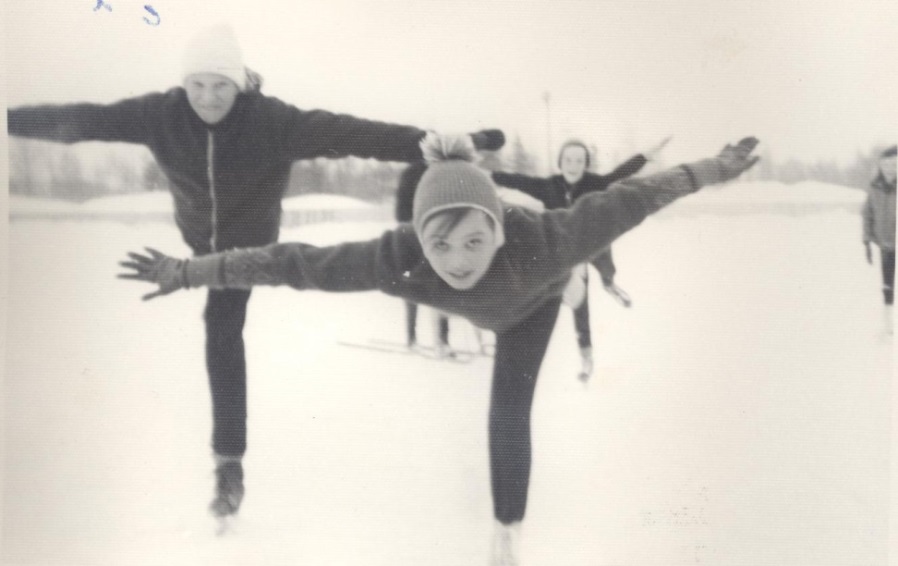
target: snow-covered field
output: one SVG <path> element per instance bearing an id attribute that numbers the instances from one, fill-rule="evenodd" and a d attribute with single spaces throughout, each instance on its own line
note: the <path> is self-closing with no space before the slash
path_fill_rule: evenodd
<path id="1" fill-rule="evenodd" d="M 214 488 L 209 440 L 211 420 L 202 350 L 203 291 L 184 292 L 144 303 L 139 298 L 150 286 L 114 278 L 125 252 L 149 245 L 174 255 L 188 254 L 171 223 L 16 219 L 9 226 L 8 354 L 3 388 L 5 445 L 0 563 L 46 565 L 485 565 L 491 529 L 486 436 L 490 365 L 486 359 L 458 365 L 339 346 L 338 340 L 399 339 L 404 335 L 402 302 L 374 293 L 340 295 L 266 288 L 254 291 L 246 331 L 250 392 L 249 450 L 245 459 L 247 495 L 233 534 L 218 538 L 206 509 Z M 877 335 L 882 323 L 878 265 L 866 265 L 860 240 L 860 192 L 820 185 L 801 188 L 744 183 L 690 197 L 626 235 L 614 246 L 619 282 L 635 299 L 630 311 L 616 305 L 591 278 L 592 318 L 598 373 L 586 388 L 576 380 L 578 364 L 571 312 L 563 308 L 540 378 L 533 414 L 534 464 L 523 546 L 523 565 L 610 566 L 877 566 L 888 564 L 892 347 Z M 282 231 L 282 239 L 324 243 L 375 236 L 391 225 L 383 222 L 321 223 Z M 451 341 L 469 346 L 473 333 L 466 323 L 453 320 Z M 131 202 L 132 210 L 154 210 L 144 194 Z M 10 202 L 11 213 L 36 204 Z"/>

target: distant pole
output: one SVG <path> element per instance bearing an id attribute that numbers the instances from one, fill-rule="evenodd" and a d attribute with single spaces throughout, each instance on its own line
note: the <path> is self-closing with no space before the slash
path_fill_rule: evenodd
<path id="1" fill-rule="evenodd" d="M 551 173 L 552 169 L 552 151 L 551 128 L 551 114 L 550 110 L 551 102 L 551 95 L 549 91 L 545 91 L 542 96 L 542 98 L 546 106 L 546 134 L 547 164 L 548 172 Z"/>

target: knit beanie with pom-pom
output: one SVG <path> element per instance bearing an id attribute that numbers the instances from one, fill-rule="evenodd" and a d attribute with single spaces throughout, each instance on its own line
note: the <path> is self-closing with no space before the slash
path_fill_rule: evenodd
<path id="1" fill-rule="evenodd" d="M 415 191 L 412 222 L 416 232 L 420 236 L 428 219 L 439 212 L 456 208 L 474 208 L 482 211 L 493 219 L 497 246 L 504 244 L 503 210 L 496 188 L 488 174 L 474 163 L 478 156 L 469 135 L 441 135 L 431 132 L 419 143 L 428 166 Z"/>

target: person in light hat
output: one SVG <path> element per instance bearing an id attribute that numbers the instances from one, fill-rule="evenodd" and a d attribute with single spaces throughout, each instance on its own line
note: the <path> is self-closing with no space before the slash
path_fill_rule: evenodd
<path id="1" fill-rule="evenodd" d="M 546 209 L 569 208 L 579 198 L 586 194 L 605 190 L 614 183 L 638 173 L 648 162 L 656 158 L 669 141 L 669 136 L 653 147 L 631 157 L 607 174 L 598 174 L 589 170 L 595 166 L 595 161 L 587 144 L 581 140 L 572 138 L 564 142 L 559 149 L 557 160 L 558 174 L 547 177 L 537 177 L 524 174 L 493 171 L 492 178 L 497 185 L 522 192 L 540 201 Z M 584 264 L 575 268 L 564 302 L 573 309 L 576 337 L 581 359 L 581 368 L 578 376 L 581 381 L 589 381 L 593 370 L 593 348 L 591 332 L 588 287 L 588 267 Z M 622 305 L 628 308 L 632 305 L 629 295 L 615 283 L 616 270 L 610 246 L 588 261 L 599 271 L 604 290 Z"/>
<path id="2" fill-rule="evenodd" d="M 530 414 L 538 376 L 572 268 L 593 256 L 655 211 L 704 186 L 734 179 L 758 160 L 750 155 L 758 142 L 754 137 L 726 147 L 717 156 L 648 176 L 624 180 L 605 191 L 586 194 L 570 208 L 541 211 L 502 204 L 490 175 L 472 162 L 475 154 L 467 136 L 428 136 L 421 144 L 429 165 L 417 185 L 411 221 L 374 239 L 320 247 L 294 242 L 217 253 L 192 259 L 176 259 L 148 247 L 146 254 L 131 252 L 121 266 L 127 270 L 118 277 L 155 283 L 159 288 L 143 296 L 146 300 L 187 288 L 249 289 L 257 285 L 288 285 L 293 288 L 340 292 L 375 290 L 464 318 L 496 335 L 488 425 L 490 471 L 495 529 L 490 563 L 494 566 L 519 565 L 521 529 L 526 509 L 531 463 Z"/>
<path id="3" fill-rule="evenodd" d="M 184 240 L 197 257 L 234 248 L 263 246 L 278 241 L 282 199 L 287 189 L 292 163 L 297 160 L 354 156 L 389 161 L 414 162 L 423 159 L 419 143 L 426 131 L 415 127 L 377 122 L 321 110 L 303 110 L 261 93 L 261 77 L 247 69 L 234 31 L 228 25 L 217 25 L 199 32 L 188 44 L 184 53 L 180 86 L 108 104 L 87 103 L 17 107 L 8 110 L 9 135 L 68 143 L 92 140 L 127 142 L 147 146 L 168 178 L 174 201 L 175 220 Z M 212 401 L 213 424 L 212 445 L 216 469 L 216 492 L 209 509 L 221 518 L 238 512 L 244 493 L 242 458 L 246 449 L 246 369 L 243 332 L 250 289 L 210 289 L 205 309 L 206 361 Z M 498 149 L 505 141 L 500 130 L 484 130 L 468 136 L 477 149 Z"/>
<path id="4" fill-rule="evenodd" d="M 868 195 L 862 210 L 863 229 L 862 234 L 867 262 L 873 264 L 871 243 L 876 244 L 880 250 L 883 301 L 885 306 L 883 313 L 884 319 L 883 335 L 888 338 L 893 335 L 893 316 L 892 309 L 894 294 L 896 227 L 896 157 L 898 146 L 893 145 L 881 152 L 877 162 L 876 174 L 868 190 Z"/>

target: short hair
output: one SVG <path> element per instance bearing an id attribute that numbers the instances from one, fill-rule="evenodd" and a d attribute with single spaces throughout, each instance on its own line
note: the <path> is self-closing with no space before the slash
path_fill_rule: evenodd
<path id="1" fill-rule="evenodd" d="M 478 211 L 482 213 L 487 220 L 491 228 L 495 231 L 495 222 L 492 216 L 478 207 L 462 206 L 450 208 L 441 210 L 429 216 L 424 222 L 422 226 L 422 234 L 428 225 L 435 221 L 440 221 L 437 234 L 441 237 L 445 237 L 470 213 L 474 211 Z"/>
<path id="2" fill-rule="evenodd" d="M 561 147 L 558 154 L 557 163 L 559 170 L 561 167 L 562 157 L 565 150 L 570 147 L 580 147 L 584 149 L 586 160 L 585 168 L 589 169 L 591 165 L 591 157 L 590 150 L 584 142 L 578 139 L 572 139 L 565 142 Z"/>

